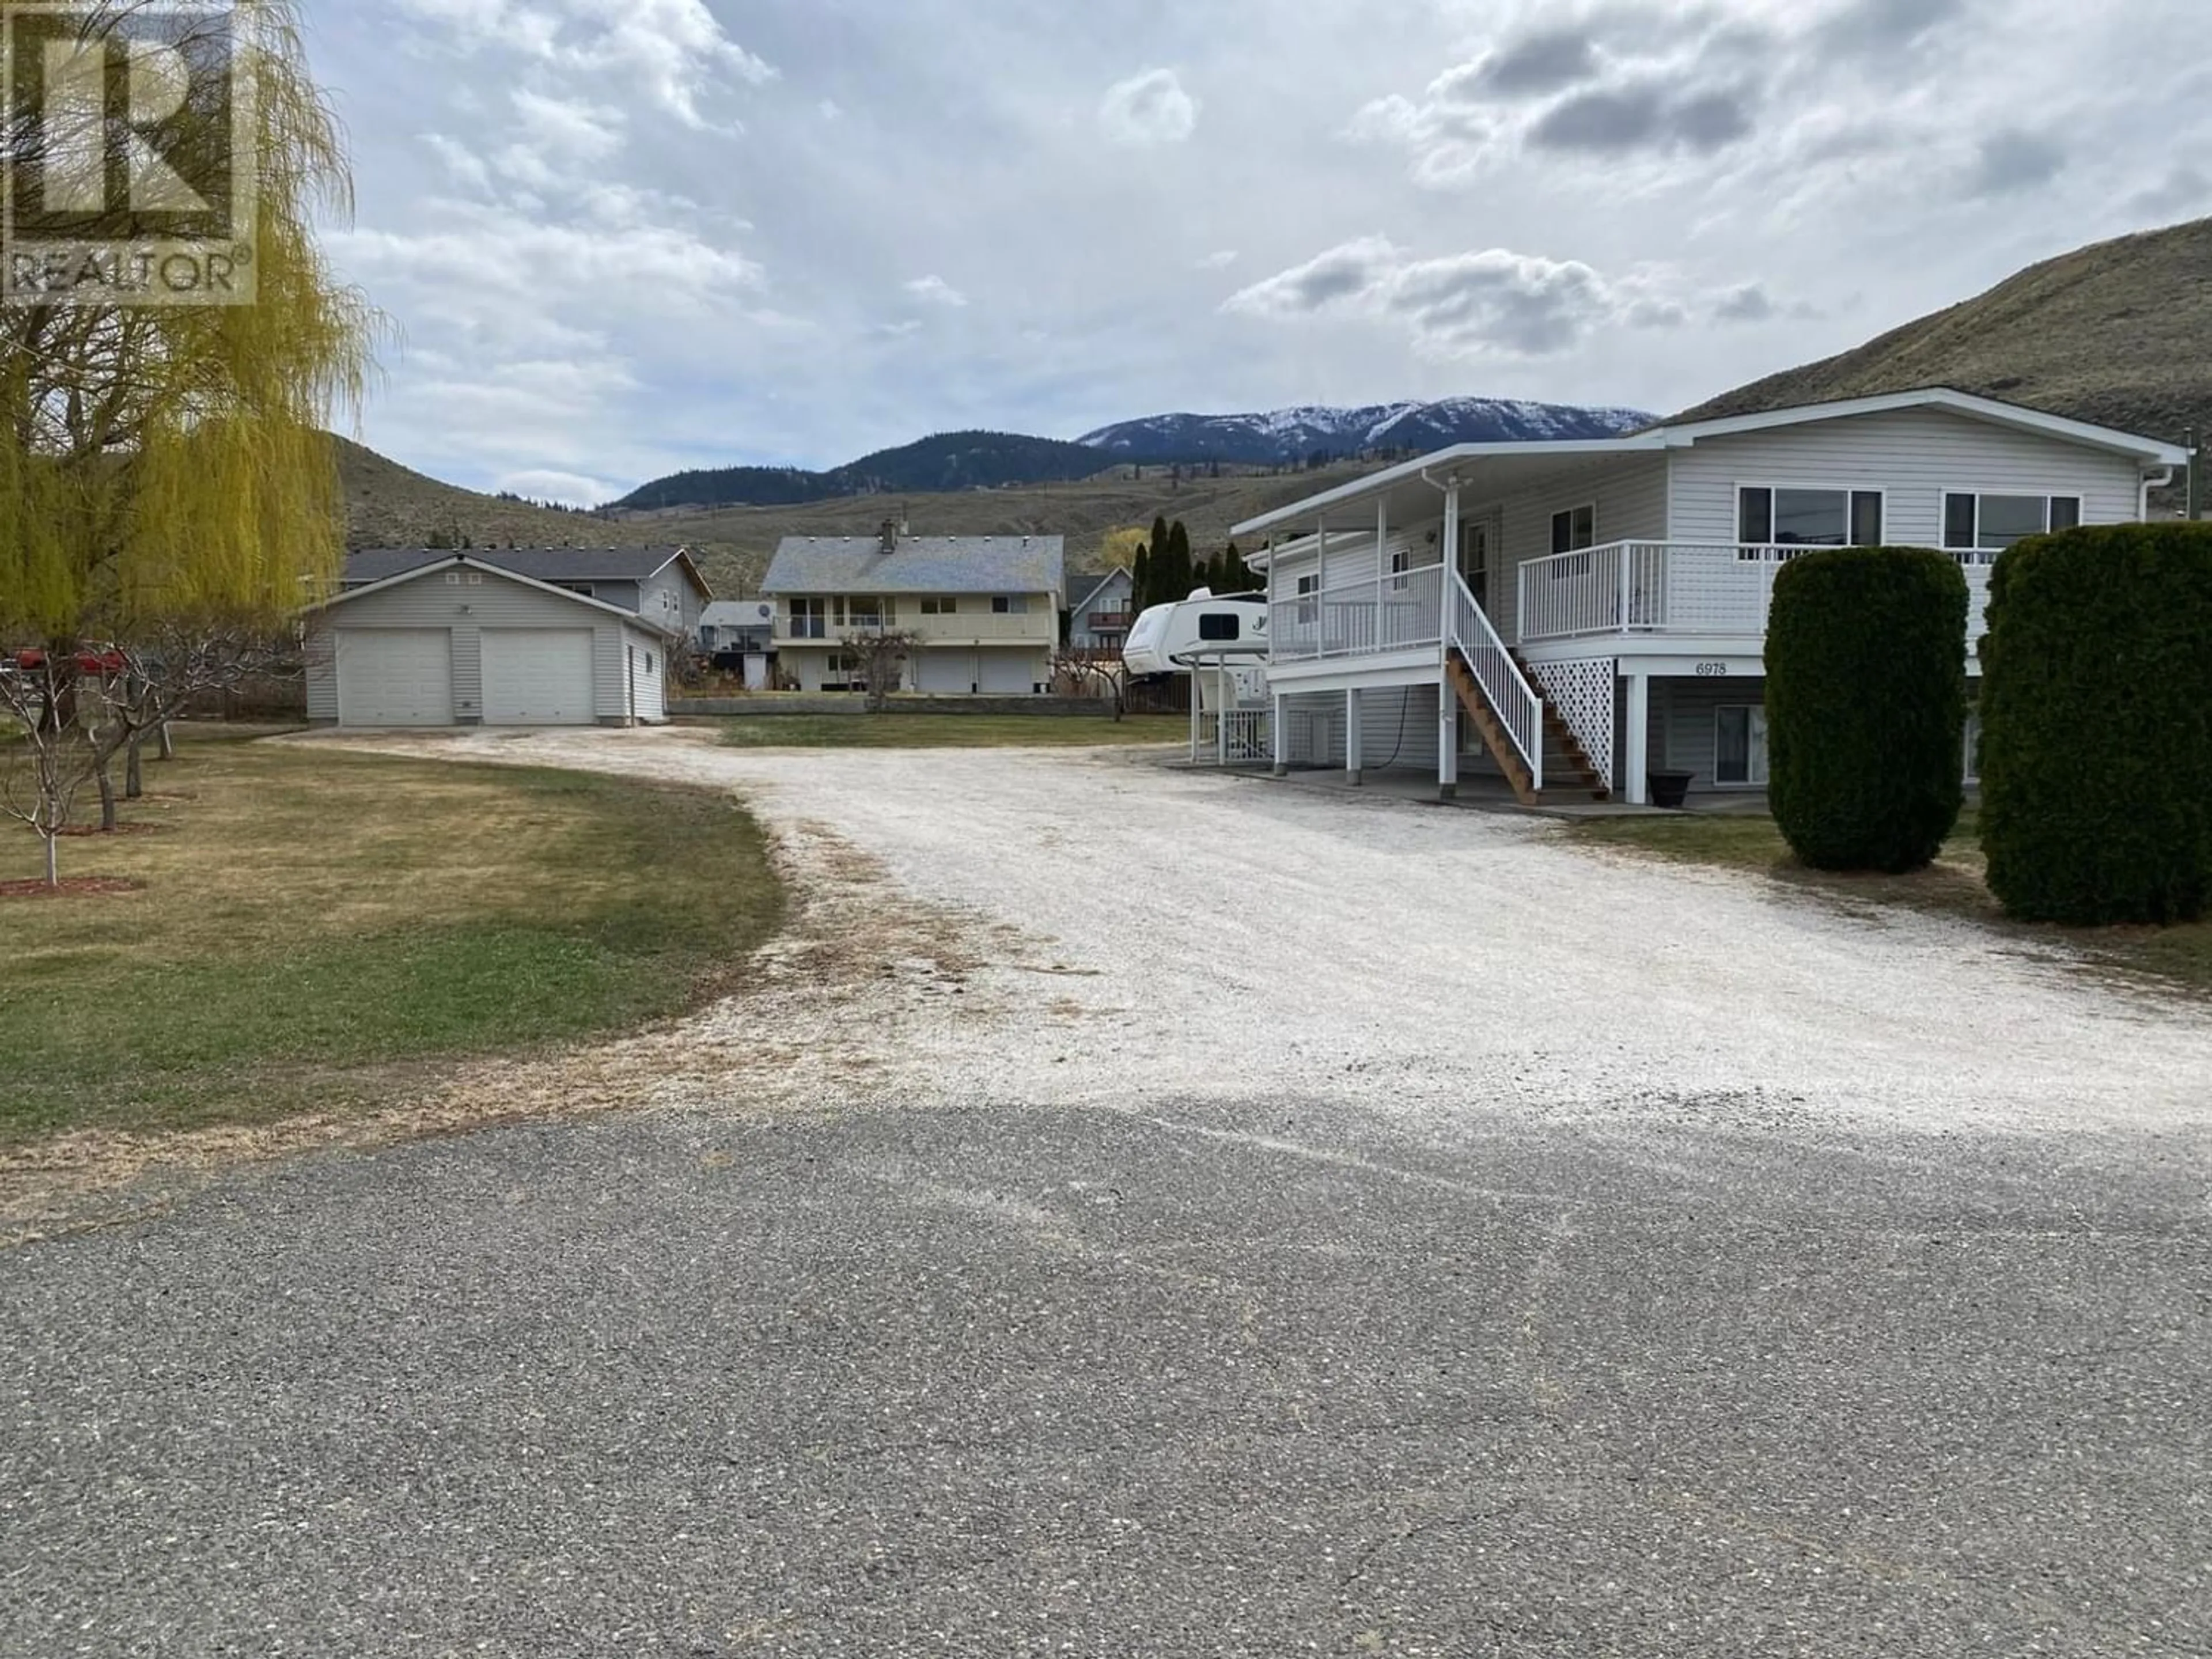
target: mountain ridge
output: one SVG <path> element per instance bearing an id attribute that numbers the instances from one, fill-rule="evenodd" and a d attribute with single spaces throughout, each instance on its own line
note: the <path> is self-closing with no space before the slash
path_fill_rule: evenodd
<path id="1" fill-rule="evenodd" d="M 1387 450 L 1419 451 L 1461 442 L 1614 435 L 1650 422 L 1644 411 L 1489 398 L 1462 398 L 1361 406 L 1305 405 L 1243 415 L 1176 414 L 1148 416 L 1103 427 L 1074 441 L 980 430 L 939 434 L 826 471 L 744 466 L 687 470 L 650 481 L 608 505 L 617 514 L 734 507 L 787 506 L 883 493 L 940 493 L 1078 482 L 1120 466 L 1231 466 L 1286 470 Z"/>

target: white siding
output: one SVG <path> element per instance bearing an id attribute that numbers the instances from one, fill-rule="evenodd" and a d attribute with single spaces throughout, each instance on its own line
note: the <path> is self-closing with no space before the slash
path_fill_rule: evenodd
<path id="1" fill-rule="evenodd" d="M 595 718 L 603 722 L 621 721 L 629 716 L 623 637 L 635 630 L 611 614 L 488 571 L 459 571 L 434 566 L 415 579 L 381 592 L 355 599 L 309 617 L 307 654 L 308 714 L 312 720 L 335 721 L 338 715 L 335 669 L 330 635 L 334 628 L 448 628 L 453 639 L 453 686 L 456 720 L 465 724 L 479 721 L 483 714 L 480 629 L 485 628 L 591 628 L 594 633 L 593 682 Z"/>
<path id="2" fill-rule="evenodd" d="M 1502 511 L 1504 557 L 1494 563 L 1488 609 L 1501 636 L 1510 641 L 1517 636 L 1520 565 L 1550 555 L 1553 515 L 1585 505 L 1595 505 L 1596 543 L 1665 538 L 1668 520 L 1667 456 L 1656 453 L 1601 460 L 1571 477 L 1508 495 L 1502 501 L 1480 502 L 1463 491 L 1462 516 L 1475 517 L 1493 510 Z"/>
<path id="3" fill-rule="evenodd" d="M 1941 546 L 1943 493 L 1950 490 L 2081 495 L 2085 524 L 2132 522 L 2141 512 L 2140 474 L 2134 460 L 2034 434 L 2021 432 L 1936 410 L 1913 410 L 1811 422 L 1800 426 L 1700 441 L 1691 448 L 1673 452 L 1673 540 L 1702 544 L 1729 544 L 1737 539 L 1736 491 L 1745 485 L 1806 485 L 1885 490 L 1885 539 L 1893 544 Z M 1616 538 L 1601 522 L 1600 541 Z"/>

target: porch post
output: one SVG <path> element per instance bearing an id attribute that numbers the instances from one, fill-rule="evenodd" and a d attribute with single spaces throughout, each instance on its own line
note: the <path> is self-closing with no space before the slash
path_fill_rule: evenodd
<path id="1" fill-rule="evenodd" d="M 1318 523 L 1317 536 L 1316 592 L 1316 657 L 1329 655 L 1328 583 L 1327 515 L 1323 514 Z"/>
<path id="2" fill-rule="evenodd" d="M 1287 696 L 1278 690 L 1272 694 L 1271 732 L 1273 776 L 1286 777 L 1288 770 Z"/>
<path id="3" fill-rule="evenodd" d="M 1456 695 L 1447 677 L 1440 676 L 1437 684 L 1439 697 L 1438 756 L 1439 799 L 1449 801 L 1455 798 L 1459 776 L 1459 708 Z"/>
<path id="4" fill-rule="evenodd" d="M 1374 636 L 1369 646 L 1370 650 L 1379 651 L 1384 648 L 1383 611 L 1388 561 L 1389 520 L 1388 497 L 1378 498 L 1376 514 L 1376 567 L 1374 616 Z"/>
<path id="5" fill-rule="evenodd" d="M 1440 581 L 1439 636 L 1443 652 L 1448 653 L 1453 641 L 1454 592 L 1460 554 L 1460 493 L 1456 480 L 1451 480 L 1446 490 L 1445 498 Z"/>
<path id="6" fill-rule="evenodd" d="M 1349 782 L 1356 787 L 1363 783 L 1362 692 L 1356 687 L 1346 691 L 1346 763 Z"/>
<path id="7" fill-rule="evenodd" d="M 1625 797 L 1631 805 L 1648 805 L 1648 748 L 1650 704 L 1650 676 L 1642 671 L 1632 672 L 1627 678 L 1626 723 L 1624 763 L 1626 773 Z"/>
<path id="8" fill-rule="evenodd" d="M 1196 765 L 1201 761 L 1202 726 L 1200 709 L 1201 702 L 1199 675 L 1194 665 L 1190 676 L 1189 707 L 1190 710 L 1190 757 L 1192 764 Z"/>

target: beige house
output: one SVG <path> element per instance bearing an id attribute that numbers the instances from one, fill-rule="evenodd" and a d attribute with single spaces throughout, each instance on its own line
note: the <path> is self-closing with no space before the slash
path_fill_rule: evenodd
<path id="1" fill-rule="evenodd" d="M 893 631 L 915 635 L 921 643 L 907 662 L 902 690 L 936 695 L 1038 696 L 1048 690 L 1064 598 L 1064 542 L 1058 537 L 915 537 L 888 523 L 875 538 L 785 538 L 762 586 L 775 607 L 774 647 L 783 678 L 805 692 L 865 690 L 863 662 L 853 642 L 869 634 Z"/>

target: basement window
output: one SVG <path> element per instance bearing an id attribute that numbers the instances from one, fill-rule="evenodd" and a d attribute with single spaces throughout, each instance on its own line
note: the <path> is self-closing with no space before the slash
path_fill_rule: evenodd
<path id="1" fill-rule="evenodd" d="M 1716 708 L 1716 759 L 1714 775 L 1716 784 L 1723 787 L 1759 787 L 1768 782 L 1767 726 L 1765 708 L 1754 705 L 1728 705 Z"/>

